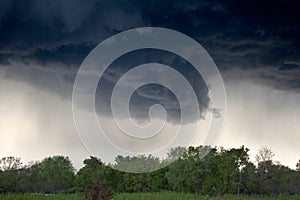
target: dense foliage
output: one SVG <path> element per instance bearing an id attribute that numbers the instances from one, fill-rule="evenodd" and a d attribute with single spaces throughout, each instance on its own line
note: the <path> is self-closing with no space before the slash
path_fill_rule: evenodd
<path id="1" fill-rule="evenodd" d="M 111 199 L 116 200 L 141 200 L 139 199 L 146 200 L 183 200 L 181 199 L 188 200 L 274 200 L 272 199 L 281 200 L 299 200 L 300 196 L 296 195 L 291 195 L 287 196 L 283 195 L 273 196 L 264 196 L 260 195 L 244 196 L 231 195 L 213 196 L 202 195 L 189 193 L 164 192 L 157 193 L 153 192 L 151 193 L 127 193 L 117 194 Z M 49 195 L 43 194 L 0 194 L 0 199 L 3 200 L 61 200 L 85 200 L 85 198 L 82 194 L 78 193 L 72 194 L 53 194 Z"/>
<path id="2" fill-rule="evenodd" d="M 184 148 L 180 147 L 174 148 L 170 150 L 166 159 L 162 161 L 152 156 L 130 157 L 126 157 L 120 156 L 116 157 L 116 162 L 112 167 L 118 169 L 126 169 L 133 168 L 142 169 L 146 171 L 151 170 L 153 166 L 161 165 L 164 166 L 175 160 L 173 163 L 156 171 L 138 174 L 128 173 L 112 169 L 102 163 L 100 159 L 93 157 L 84 160 L 84 166 L 76 174 L 69 157 L 57 156 L 49 157 L 39 162 L 33 163 L 23 166 L 19 158 L 7 157 L 0 160 L 0 193 L 68 193 L 81 192 L 91 199 L 97 199 L 100 194 L 102 199 L 108 199 L 112 197 L 113 193 L 156 192 L 169 191 L 183 193 L 195 193 L 208 196 L 233 194 L 244 195 L 276 195 L 280 194 L 285 195 L 291 195 L 300 194 L 300 160 L 296 166 L 296 171 L 271 160 L 274 155 L 270 149 L 266 148 L 262 148 L 256 156 L 257 162 L 255 164 L 249 161 L 248 149 L 243 146 L 239 148 L 226 149 L 222 148 L 213 148 L 206 146 Z"/>

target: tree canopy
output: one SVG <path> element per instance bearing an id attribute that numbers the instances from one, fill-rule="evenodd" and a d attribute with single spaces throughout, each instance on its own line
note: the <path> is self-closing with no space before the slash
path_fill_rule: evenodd
<path id="1" fill-rule="evenodd" d="M 112 164 L 103 163 L 99 158 L 93 157 L 88 158 L 83 161 L 84 166 L 76 172 L 69 158 L 62 156 L 53 156 L 27 165 L 23 165 L 20 158 L 8 157 L 0 159 L 0 193 L 10 192 L 25 192 L 29 193 L 36 192 L 48 193 L 67 192 L 83 192 L 94 196 L 106 194 L 110 197 L 113 192 L 157 192 L 166 190 L 171 191 L 196 193 L 208 195 L 237 194 L 300 194 L 300 159 L 294 170 L 273 161 L 274 153 L 268 147 L 263 147 L 258 153 L 256 157 L 256 163 L 249 162 L 249 149 L 244 147 L 227 149 L 207 146 L 200 146 L 186 148 L 182 147 L 178 147 L 170 149 L 166 158 L 162 160 L 151 155 L 147 156 L 144 155 L 136 157 L 122 156 L 117 156 Z M 138 174 L 123 172 L 130 168 L 146 172 Z M 148 172 L 158 166 L 163 167 L 159 170 Z"/>

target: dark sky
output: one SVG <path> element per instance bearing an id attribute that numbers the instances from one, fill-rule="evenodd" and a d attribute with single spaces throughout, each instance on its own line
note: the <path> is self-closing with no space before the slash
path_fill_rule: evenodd
<path id="1" fill-rule="evenodd" d="M 289 153 L 295 151 L 294 145 L 290 140 L 282 146 L 277 145 L 288 126 L 292 140 L 297 140 L 299 133 L 297 122 L 300 117 L 298 112 L 300 108 L 298 103 L 300 91 L 300 22 L 299 1 L 284 0 L 240 1 L 191 0 L 187 1 L 158 1 L 154 0 L 136 1 L 131 0 L 109 1 L 51 0 L 53 1 L 15 0 L 1 0 L 0 5 L 0 79 L 2 116 L 0 122 L 0 129 L 5 136 L 6 146 L 2 145 L 4 154 L 21 154 L 27 159 L 39 158 L 43 155 L 54 153 L 50 149 L 58 139 L 61 131 L 74 132 L 71 115 L 62 118 L 69 121 L 68 130 L 57 128 L 62 125 L 53 118 L 60 113 L 71 113 L 67 104 L 59 105 L 56 101 L 62 102 L 70 101 L 76 73 L 87 54 L 103 40 L 123 31 L 140 27 L 161 27 L 176 30 L 189 36 L 201 44 L 213 59 L 222 75 L 228 95 L 228 110 L 229 123 L 225 124 L 224 133 L 227 138 L 234 138 L 237 134 L 230 136 L 229 132 L 249 130 L 239 134 L 247 135 L 249 131 L 261 131 L 266 138 L 271 138 L 274 124 L 282 123 L 282 131 L 277 133 L 278 137 L 269 143 L 270 139 L 264 139 L 258 144 L 255 136 L 240 138 L 238 144 L 233 143 L 231 139 L 220 139 L 223 146 L 238 145 L 252 141 L 248 144 L 255 149 L 260 145 L 269 145 L 277 151 L 290 147 Z M 195 85 L 202 86 L 195 89 L 203 114 L 209 107 L 208 87 L 204 84 L 202 79 L 180 58 L 163 51 L 144 50 L 139 52 L 133 52 L 125 58 L 121 58 L 113 64 L 102 81 L 106 90 L 114 85 L 110 81 L 135 65 L 150 61 L 164 63 L 180 70 Z M 34 126 L 27 129 L 37 133 L 37 125 L 48 127 L 48 132 L 55 132 L 53 141 L 45 153 L 30 157 L 19 152 L 32 143 L 15 140 L 23 125 L 14 125 L 18 122 L 7 121 L 9 116 L 20 119 L 24 117 L 20 110 L 31 110 L 28 119 L 32 119 Z M 173 107 L 169 110 L 171 123 L 177 122 L 179 118 L 178 104 L 170 91 L 162 90 L 158 94 L 159 87 L 152 85 L 142 89 L 132 101 L 134 106 L 132 116 L 139 119 L 148 118 L 145 114 L 150 104 L 157 103 Z M 40 135 L 30 135 L 41 142 L 45 137 Z M 20 128 L 15 130 L 15 136 L 9 133 L 12 126 Z M 106 108 L 99 104 L 98 110 L 107 113 Z M 55 100 L 49 104 L 47 95 L 52 95 Z M 74 147 L 61 152 L 80 151 Z M 73 146 L 79 142 L 74 139 L 67 146 Z M 255 115 L 260 115 L 261 119 L 256 122 Z M 295 162 L 296 154 L 294 156 L 288 164 Z M 266 121 L 265 125 L 260 124 L 260 120 Z M 188 121 L 196 121 L 193 116 Z M 104 97 L 100 102 L 107 102 Z M 162 97 L 158 102 L 157 95 Z M 18 141 L 23 144 L 17 147 Z M 72 136 L 64 136 L 66 140 Z M 128 64 L 135 59 L 133 64 Z M 16 113 L 11 111 L 16 108 Z"/>
<path id="2" fill-rule="evenodd" d="M 128 29 L 146 26 L 164 27 L 179 31 L 192 37 L 205 47 L 220 69 L 224 73 L 233 68 L 238 68 L 245 73 L 226 76 L 223 78 L 242 78 L 246 76 L 260 83 L 267 84 L 279 89 L 298 91 L 300 87 L 299 76 L 300 63 L 299 58 L 299 24 L 300 14 L 298 10 L 300 4 L 295 1 L 242 1 L 199 1 L 107 1 L 53 1 L 49 2 L 39 1 L 9 1 L 3 0 L 0 7 L 0 63 L 6 66 L 13 62 L 19 62 L 25 64 L 29 69 L 31 63 L 37 63 L 44 68 L 50 68 L 54 65 L 59 64 L 65 69 L 54 69 L 67 81 L 72 81 L 76 71 L 87 54 L 99 43 L 108 37 Z M 249 73 L 255 70 L 255 75 Z"/>

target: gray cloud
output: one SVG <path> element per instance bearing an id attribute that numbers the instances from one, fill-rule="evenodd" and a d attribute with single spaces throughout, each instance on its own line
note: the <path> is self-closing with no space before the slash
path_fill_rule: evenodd
<path id="1" fill-rule="evenodd" d="M 104 113 L 111 117 L 111 112 L 110 108 L 111 102 L 111 97 L 114 86 L 121 77 L 125 73 L 136 66 L 146 63 L 160 63 L 172 67 L 182 74 L 190 83 L 196 94 L 199 106 L 201 117 L 204 118 L 210 102 L 210 99 L 208 95 L 208 87 L 201 76 L 191 64 L 184 60 L 184 59 L 169 52 L 161 50 L 147 49 L 139 50 L 128 53 L 120 57 L 112 63 L 103 75 L 99 82 L 96 98 L 96 108 L 99 113 Z M 149 116 L 149 108 L 154 104 L 160 104 L 164 106 L 168 114 L 168 122 L 180 123 L 181 117 L 181 109 L 178 101 L 173 93 L 168 89 L 162 86 L 155 84 L 149 84 L 138 89 L 133 95 L 130 102 L 131 115 L 136 119 L 142 120 L 148 120 Z M 184 123 L 194 122 L 199 119 L 191 114 L 189 119 L 184 119 Z M 191 105 L 191 110 L 195 109 L 195 105 Z"/>
<path id="2" fill-rule="evenodd" d="M 55 0 L 50 2 L 46 3 L 42 1 L 35 1 L 28 3 L 32 5 L 32 12 L 30 13 L 32 18 L 37 18 L 46 25 L 51 27 L 55 27 L 55 23 L 58 21 L 62 22 L 63 26 L 64 26 L 63 31 L 68 32 L 73 32 L 79 29 L 83 24 L 90 16 L 94 10 L 97 3 L 96 1 L 68 1 L 70 0 L 62 1 Z"/>
<path id="3" fill-rule="evenodd" d="M 72 85 L 77 71 L 85 56 L 102 40 L 116 33 L 133 28 L 143 26 L 159 26 L 178 30 L 194 38 L 207 49 L 221 71 L 225 80 L 234 79 L 250 79 L 258 83 L 268 85 L 278 89 L 287 90 L 298 92 L 300 87 L 299 74 L 299 26 L 296 19 L 300 17 L 296 9 L 296 3 L 292 1 L 285 2 L 281 1 L 272 2 L 264 7 L 260 3 L 253 1 L 247 1 L 241 6 L 237 6 L 235 1 L 222 2 L 218 1 L 181 1 L 169 2 L 143 1 L 139 2 L 131 1 L 67 1 L 56 1 L 46 2 L 33 0 L 28 2 L 2 1 L 0 12 L 0 62 L 1 66 L 11 78 L 20 79 L 35 86 L 52 92 L 70 98 L 72 90 Z M 169 65 L 179 65 L 186 69 L 181 71 L 190 81 L 197 93 L 203 114 L 208 107 L 207 88 L 200 77 L 196 76 L 190 68 L 185 68 L 185 63 L 169 55 L 161 54 L 155 61 Z M 103 84 L 108 96 L 99 101 L 99 105 L 108 105 L 109 93 L 118 77 L 129 69 L 125 62 L 131 62 L 134 58 L 136 64 L 154 60 L 145 52 L 144 58 L 130 57 L 118 63 L 104 74 Z M 170 101 L 167 90 L 158 100 L 155 93 L 151 93 L 151 86 L 146 90 L 140 90 L 137 94 L 136 101 L 153 102 L 157 101 L 164 104 L 172 110 L 174 116 L 179 116 L 176 102 L 174 98 Z M 142 109 L 143 114 L 145 105 L 140 103 L 136 110 Z"/>

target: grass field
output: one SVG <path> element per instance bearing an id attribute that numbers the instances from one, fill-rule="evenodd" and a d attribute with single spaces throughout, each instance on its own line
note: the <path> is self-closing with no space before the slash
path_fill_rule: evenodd
<path id="1" fill-rule="evenodd" d="M 195 200 L 270 200 L 274 199 L 279 200 L 300 200 L 300 196 L 284 196 L 280 195 L 276 197 L 272 197 L 252 196 L 242 196 L 244 197 L 230 195 L 213 197 L 203 196 L 195 194 L 179 193 L 165 192 L 161 192 L 163 193 L 135 193 L 131 194 L 128 193 L 116 195 L 113 200 L 137 200 L 135 199 L 144 200 Z"/>
<path id="2" fill-rule="evenodd" d="M 280 195 L 276 197 L 249 196 L 234 196 L 230 195 L 214 197 L 203 196 L 194 194 L 179 193 L 165 192 L 160 193 L 128 193 L 118 194 L 114 196 L 113 200 L 183 200 L 239 200 L 270 200 L 274 199 L 279 200 L 300 200 L 300 196 L 284 196 Z M 84 200 L 83 195 L 79 194 L 54 194 L 50 195 L 38 194 L 2 194 L 0 196 L 0 200 Z"/>
<path id="3" fill-rule="evenodd" d="M 41 194 L 3 194 L 1 195 L 0 196 L 0 200 L 84 200 L 83 196 L 79 194 L 53 194 L 49 195 Z"/>

